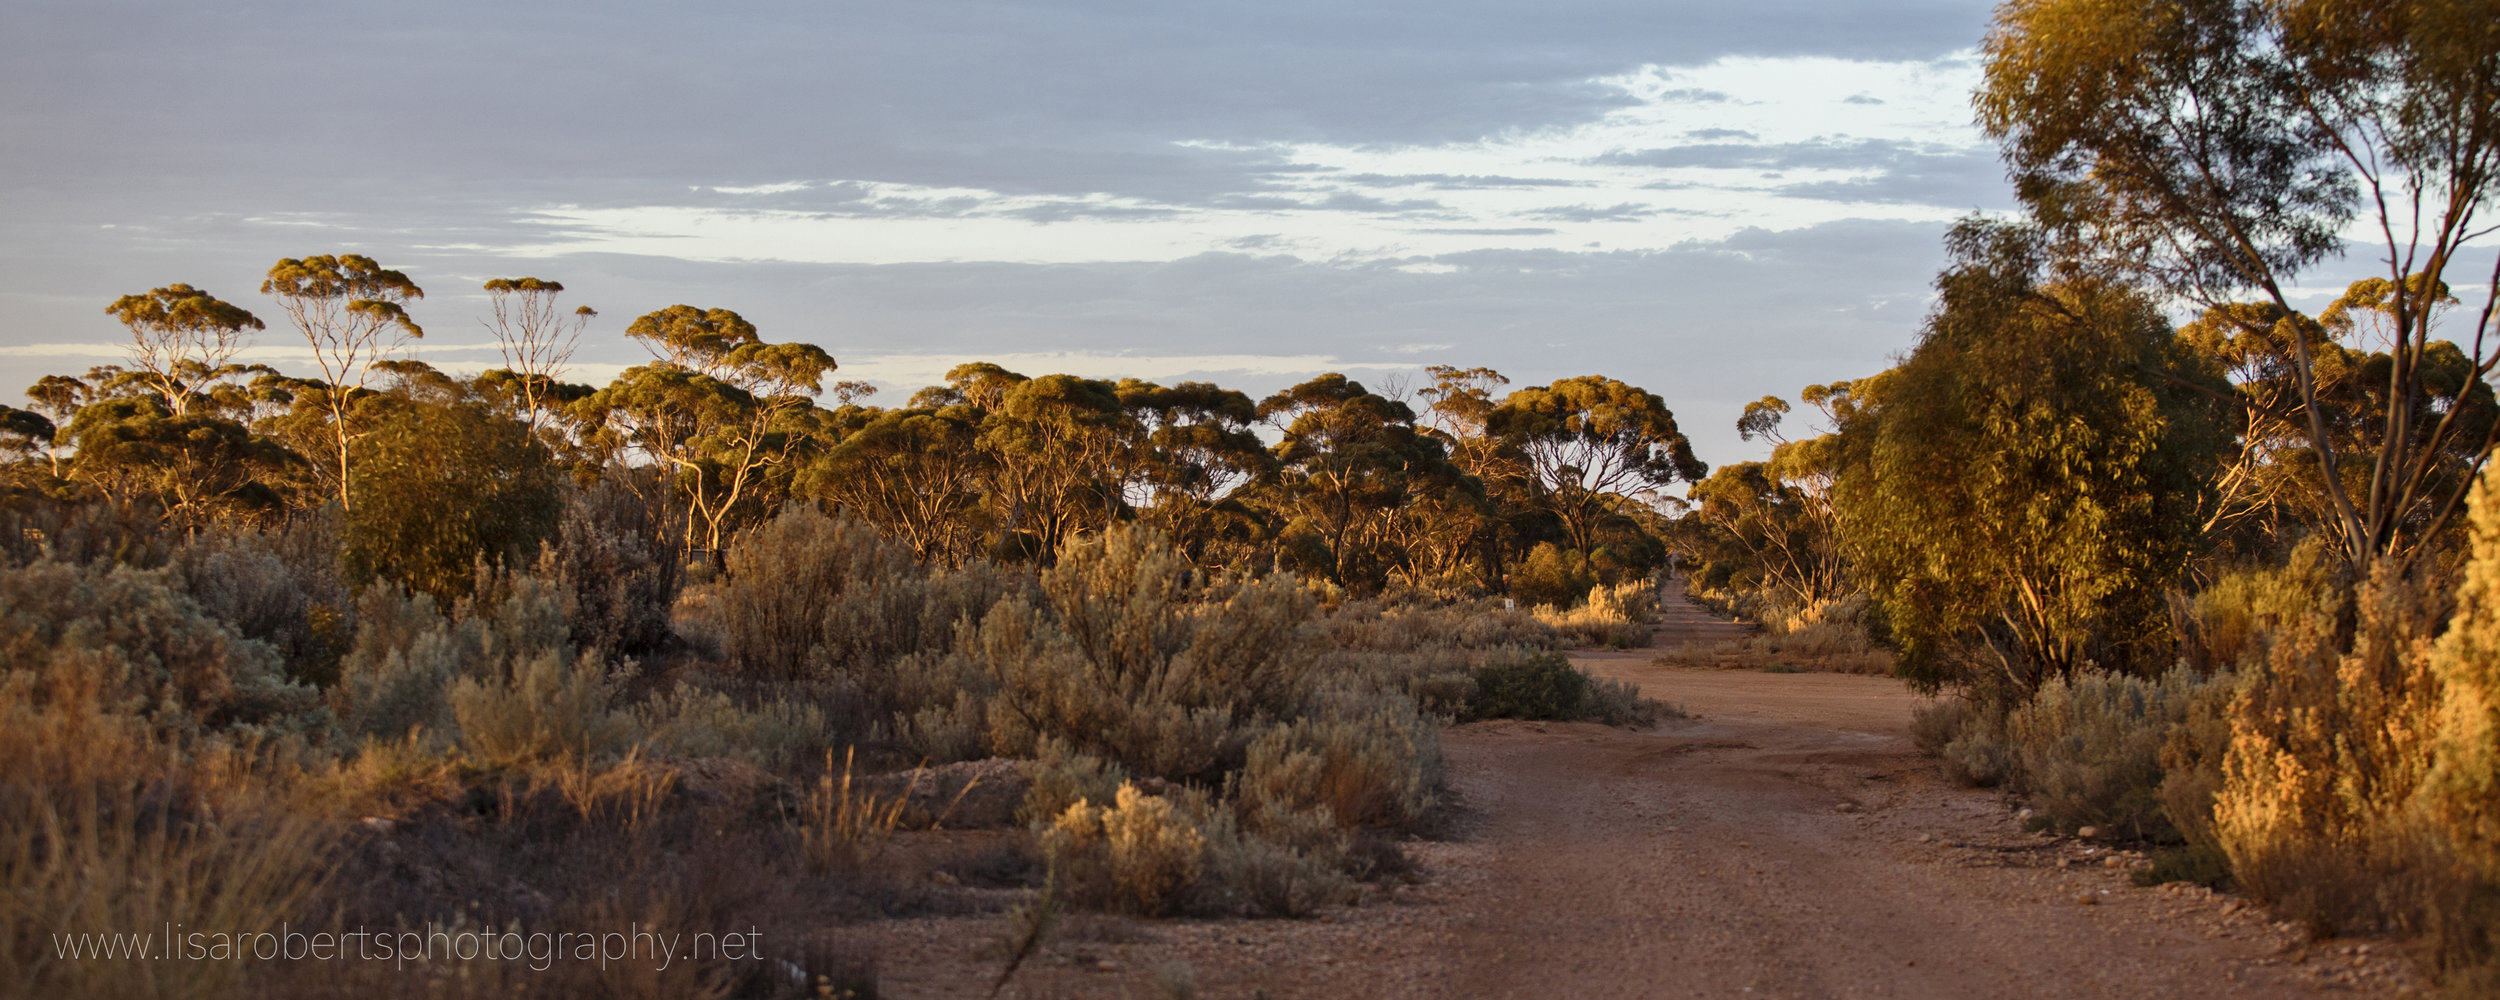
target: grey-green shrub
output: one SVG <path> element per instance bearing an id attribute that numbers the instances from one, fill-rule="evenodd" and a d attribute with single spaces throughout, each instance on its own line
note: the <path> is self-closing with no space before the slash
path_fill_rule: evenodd
<path id="1" fill-rule="evenodd" d="M 1002 752 L 1026 753 L 1046 736 L 1118 762 L 1138 775 L 1213 778 L 1232 765 L 1264 721 L 1285 716 L 1302 697 L 1309 660 L 1300 630 L 1313 611 L 1313 600 L 1294 578 L 1280 574 L 1256 581 L 1221 576 L 1210 581 L 1151 529 L 1116 525 L 1099 538 L 1072 544 L 1041 580 L 1044 607 L 1015 596 L 999 603 L 983 620 L 969 651 L 999 679 L 994 742 Z"/>
<path id="2" fill-rule="evenodd" d="M 1118 789 L 1129 781 L 1128 773 L 1116 763 L 1075 750 L 1060 740 L 1044 739 L 1037 748 L 1026 799 L 1019 813 L 1020 818 L 1027 823 L 1049 822 L 1074 805 L 1088 802 L 1098 805 L 1111 804 Z"/>
<path id="3" fill-rule="evenodd" d="M 2179 833 L 2162 805 L 2162 751 L 2211 680 L 2181 667 L 2152 680 L 2096 670 L 2083 670 L 2071 678 L 2052 678 L 2038 689 L 2032 699 L 2006 715 L 2006 732 L 2020 789 L 2030 795 L 2051 824 L 2066 830 L 2090 824 L 2141 839 L 2175 839 Z"/>
<path id="4" fill-rule="evenodd" d="M 683 512 L 673 505 L 650 503 L 623 482 L 636 471 L 612 467 L 593 485 L 568 491 L 555 543 L 543 551 L 536 571 L 559 580 L 571 597 L 570 639 L 577 648 L 603 650 L 615 656 L 636 656 L 658 649 L 671 638 L 670 615 L 682 581 L 678 549 L 671 537 Z"/>
<path id="5" fill-rule="evenodd" d="M 725 757 L 744 760 L 768 769 L 786 768 L 814 758 L 829 747 L 829 730 L 820 708 L 773 696 L 750 707 L 722 692 L 706 690 L 682 680 L 673 690 L 654 697 L 633 709 L 637 726 L 649 746 L 662 753 L 689 758 Z"/>
<path id="6" fill-rule="evenodd" d="M 603 758 L 623 751 L 636 733 L 633 716 L 615 708 L 617 686 L 599 659 L 589 654 L 574 656 L 551 650 L 513 664 L 508 674 L 483 678 L 462 677 L 453 682 L 448 697 L 463 747 L 479 760 L 490 765 L 509 766 L 566 756 L 584 759 Z"/>
<path id="7" fill-rule="evenodd" d="M 2004 783 L 2013 774 L 2014 758 L 2006 736 L 2006 709 L 2002 701 L 1991 698 L 1952 697 L 1913 709 L 1911 727 L 1914 742 L 1923 750 L 1938 757 L 1946 774 L 1960 783 L 1980 787 L 1992 787 Z"/>
<path id="8" fill-rule="evenodd" d="M 174 581 L 210 615 L 246 637 L 266 642 L 280 654 L 292 679 L 324 686 L 336 680 L 339 659 L 349 643 L 352 597 L 342 579 L 338 563 L 335 519 L 325 507 L 278 531 L 208 531 L 190 538 L 173 551 L 167 565 Z"/>
<path id="9" fill-rule="evenodd" d="M 269 645 L 239 635 L 171 584 L 165 571 L 98 565 L 76 566 L 41 560 L 24 566 L 0 567 L 0 670 L 26 677 L 35 704 L 88 705 L 102 712 L 143 717 L 160 733 L 180 738 L 235 725 L 275 726 L 303 730 L 326 728 L 326 715 L 316 717 L 317 692 L 289 680 L 280 657 Z"/>

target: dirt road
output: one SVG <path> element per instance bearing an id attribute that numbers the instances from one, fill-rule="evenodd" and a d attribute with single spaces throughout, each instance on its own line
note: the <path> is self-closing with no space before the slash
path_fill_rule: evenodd
<path id="1" fill-rule="evenodd" d="M 1999 795 L 1951 785 L 1912 747 L 1906 728 L 1916 698 L 1890 678 L 1670 669 L 1639 652 L 1583 654 L 1581 665 L 1687 707 L 1697 718 L 1637 733 L 1584 724 L 1486 723 L 1453 728 L 1445 736 L 1451 786 L 1464 810 L 1456 838 L 1412 845 L 1426 880 L 1319 920 L 1078 924 L 1007 995 L 1168 997 L 1185 981 L 1199 997 L 1474 997 L 2091 998 L 2399 996 L 2416 988 L 2403 962 L 2385 942 L 2311 942 L 2224 897 L 2196 889 L 2135 887 L 2107 862 L 2109 846 L 2024 832 Z M 978 957 L 998 929 L 975 921 L 915 921 L 916 930 L 886 940 L 889 996 L 961 996 L 994 964 Z M 1740 634 L 1676 600 L 1660 628 L 1661 644 Z"/>
<path id="2" fill-rule="evenodd" d="M 2310 949 L 2253 913 L 2223 917 L 2227 897 L 2133 886 L 2096 845 L 2024 832 L 1997 794 L 1952 786 L 1911 746 L 1906 725 L 1917 698 L 1886 677 L 1663 669 L 1642 652 L 1579 657 L 1591 672 L 1638 683 L 1649 695 L 1685 704 L 1699 719 L 1641 734 L 1585 727 L 1471 727 L 1451 735 L 1454 781 L 1484 818 L 1494 884 L 1515 887 L 1466 923 L 1462 984 L 1484 997 L 2282 997 L 2394 992 L 2401 963 L 2366 959 L 2358 975 L 2339 944 Z M 1723 637 L 1727 628 L 1681 601 L 1670 601 L 1660 643 Z"/>

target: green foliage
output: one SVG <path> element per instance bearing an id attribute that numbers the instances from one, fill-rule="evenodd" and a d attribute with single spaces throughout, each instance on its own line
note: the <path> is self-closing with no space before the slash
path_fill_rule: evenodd
<path id="1" fill-rule="evenodd" d="M 339 679 L 327 695 L 343 729 L 352 736 L 398 741 L 416 735 L 438 743 L 451 737 L 452 717 L 446 695 L 453 680 L 482 669 L 482 636 L 474 629 L 459 631 L 437 611 L 431 595 L 408 593 L 386 583 L 374 583 L 359 598 L 354 645 L 341 660 Z"/>
<path id="2" fill-rule="evenodd" d="M 1699 481 L 1708 473 L 1659 396 L 1613 379 L 1591 374 L 1514 392 L 1486 417 L 1487 431 L 1520 456 L 1539 502 L 1561 520 L 1575 550 L 1593 551 L 1597 526 L 1610 507 L 1609 496 L 1665 486 L 1676 480 Z"/>
<path id="3" fill-rule="evenodd" d="M 1488 654 L 1485 662 L 1475 673 L 1475 691 L 1468 704 L 1467 718 L 1478 718 L 1567 719 L 1583 700 L 1589 680 L 1585 674 L 1571 667 L 1563 654 L 1547 651 L 1498 650 Z"/>
<path id="4" fill-rule="evenodd" d="M 1114 802 L 1118 789 L 1129 782 L 1129 774 L 1116 763 L 1071 749 L 1067 744 L 1054 738 L 1043 738 L 1036 747 L 1031 768 L 1031 783 L 1018 817 L 1028 824 L 1047 823 L 1076 805 L 1090 803 L 1097 806 L 1107 806 Z"/>
<path id="5" fill-rule="evenodd" d="M 184 414 L 173 413 L 153 396 L 108 396 L 81 408 L 62 436 L 77 449 L 69 476 L 123 505 L 143 500 L 153 502 L 170 522 L 191 528 L 238 515 L 267 513 L 282 499 L 275 485 L 298 460 L 291 452 L 202 406 Z"/>
<path id="6" fill-rule="evenodd" d="M 1584 599 L 1598 583 L 1579 552 L 1566 550 L 1550 542 L 1537 544 L 1513 569 L 1509 579 L 1509 591 L 1513 598 L 1529 606 L 1569 607 Z"/>
<path id="7" fill-rule="evenodd" d="M 325 426 L 306 437 L 317 437 L 330 445 L 333 494 L 352 509 L 354 505 L 351 445 L 358 433 L 350 421 L 352 408 L 366 386 L 371 372 L 408 338 L 422 338 L 423 332 L 406 311 L 405 303 L 423 297 L 423 290 L 400 271 L 385 269 L 368 256 L 345 254 L 282 259 L 270 268 L 260 292 L 274 297 L 312 349 L 313 360 L 323 376 L 302 401 L 319 410 Z"/>
<path id="8" fill-rule="evenodd" d="M 1883 603 L 1905 677 L 1924 687 L 1985 682 L 2024 690 L 2093 661 L 2112 666 L 2156 663 L 2166 649 L 2163 591 L 2179 578 L 2194 547 L 2216 443 L 2207 404 L 2185 388 L 2205 377 L 2178 358 L 2172 333 L 2150 298 L 2084 274 L 2044 280 L 2044 249 L 2024 231 L 1974 222 L 1958 227 L 1951 240 L 1959 263 L 1938 280 L 1943 299 L 1915 350 L 1897 369 L 1854 385 L 1842 430 L 1843 461 L 1833 500 L 1856 555 L 1857 578 Z"/>
<path id="9" fill-rule="evenodd" d="M 1412 408 L 1373 393 L 1340 374 L 1330 373 L 1282 391 L 1260 402 L 1259 417 L 1283 424 L 1284 434 L 1272 451 L 1280 468 L 1274 486 L 1316 533 L 1318 545 L 1299 543 L 1297 555 L 1306 561 L 1326 551 L 1329 578 L 1354 588 L 1374 588 L 1384 581 L 1396 555 L 1388 549 L 1389 531 L 1403 507 L 1458 486 L 1458 474 L 1440 441 L 1418 430 Z"/>
<path id="10" fill-rule="evenodd" d="M 2355 576 L 2383 553 L 2410 559 L 2445 541 L 2478 460 L 2490 450 L 2488 401 L 2451 405 L 2472 380 L 2442 380 L 2439 369 L 2488 371 L 2488 354 L 2459 367 L 2463 352 L 2430 338 L 2459 249 L 2484 236 L 2500 145 L 2500 45 L 2490 4 L 2477 0 L 2369 0 L 2365 2 L 2196 0 L 2112 4 L 2088 0 L 2027 0 L 2002 6 L 1984 45 L 1986 81 L 1976 99 L 1982 127 L 2001 144 L 2018 192 L 2038 220 L 2087 254 L 2153 277 L 2169 290 L 2210 307 L 2248 340 L 2274 340 L 2273 385 L 2251 394 L 2252 455 L 2284 454 L 2320 503 L 2303 512 Z M 2333 378 L 2340 351 L 2314 351 L 2287 297 L 2311 266 L 2344 253 L 2346 235 L 2363 233 L 2385 266 L 2371 307 L 2384 317 L 2385 364 L 2375 380 Z M 2348 386 L 2374 390 L 2352 402 L 2336 399 Z M 2262 308 L 2228 300 L 2242 291 L 2261 296 Z"/>
<path id="11" fill-rule="evenodd" d="M 74 566 L 48 561 L 0 569 L 0 683 L 37 708 L 76 714 L 96 713 L 141 718 L 158 734 L 185 740 L 210 732 L 243 727 L 317 731 L 327 723 L 315 711 L 318 699 L 310 688 L 289 681 L 279 654 L 264 643 L 240 636 L 171 584 L 164 572 L 101 565 Z"/>
<path id="12" fill-rule="evenodd" d="M 423 368 L 402 368 L 400 383 L 389 393 L 368 398 L 358 409 L 365 431 L 353 450 L 362 472 L 350 491 L 346 559 L 355 576 L 389 580 L 430 594 L 445 604 L 469 594 L 478 561 L 507 566 L 523 566 L 556 531 L 563 504 L 558 470 L 526 425 L 499 412 L 468 387 Z"/>
<path id="13" fill-rule="evenodd" d="M 834 358 L 815 344 L 762 342 L 756 328 L 730 309 L 703 310 L 680 304 L 639 317 L 625 332 L 657 353 L 663 360 L 624 371 L 615 382 L 572 405 L 573 418 L 597 430 L 604 444 L 620 454 L 630 450 L 673 471 L 688 513 L 689 549 L 698 526 L 703 548 L 721 550 L 737 521 L 765 511 L 768 494 L 786 487 L 786 478 L 815 411 L 810 399 L 821 390 L 823 377 L 837 368 Z"/>

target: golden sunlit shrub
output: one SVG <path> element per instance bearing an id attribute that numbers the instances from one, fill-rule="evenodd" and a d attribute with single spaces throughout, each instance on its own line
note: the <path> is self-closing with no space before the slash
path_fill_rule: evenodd
<path id="1" fill-rule="evenodd" d="M 1280 574 L 1256 581 L 1203 575 L 1152 529 L 1116 525 L 1096 539 L 1071 544 L 1040 580 L 1047 610 L 1016 596 L 1000 602 L 968 638 L 971 654 L 996 677 L 1000 696 L 992 710 L 995 745 L 1002 753 L 1027 754 L 1045 737 L 1055 737 L 1082 751 L 1119 762 L 1133 773 L 1164 778 L 1215 777 L 1233 765 L 1257 729 L 1290 711 L 1303 694 L 1310 658 L 1300 632 L 1315 603 L 1294 578 Z"/>
<path id="2" fill-rule="evenodd" d="M 781 516 L 745 532 L 732 544 L 723 561 L 727 578 L 712 596 L 719 640 L 733 671 L 748 677 L 788 681 L 805 675 L 812 652 L 822 644 L 826 614 L 841 601 L 876 601 L 881 589 L 909 585 L 923 574 L 908 547 L 889 541 L 874 527 L 861 522 L 828 518 L 804 504 L 790 504 Z"/>
<path id="3" fill-rule="evenodd" d="M 1118 789 L 1129 781 L 1126 771 L 1117 764 L 1092 755 L 1076 751 L 1055 738 L 1044 738 L 1037 749 L 1025 801 L 1018 814 L 1019 819 L 1027 824 L 1052 820 L 1072 806 L 1089 802 L 1099 806 L 1113 803 Z"/>
<path id="4" fill-rule="evenodd" d="M 1411 701 L 1400 698 L 1376 698 L 1273 727 L 1253 742 L 1234 791 L 1245 819 L 1318 811 L 1341 827 L 1372 826 L 1406 829 L 1418 824 L 1433 807 L 1442 769 L 1436 721 L 1419 714 Z M 1272 835 L 1279 832 L 1252 821 L 1253 832 Z"/>
<path id="5" fill-rule="evenodd" d="M 1722 669 L 1759 669 L 1775 671 L 1810 671 L 1887 676 L 1894 672 L 1895 656 L 1875 640 L 1870 622 L 1876 610 L 1862 593 L 1818 602 L 1803 608 L 1770 605 L 1747 596 L 1734 605 L 1759 615 L 1760 632 L 1740 639 L 1688 643 L 1660 652 L 1654 660 L 1664 664 Z M 1716 613 L 1748 618 L 1748 614 L 1724 610 L 1725 602 L 1704 604 Z"/>
<path id="6" fill-rule="evenodd" d="M 1108 808 L 1084 801 L 1070 806 L 1040 832 L 1041 849 L 1059 880 L 1059 888 L 1078 904 L 1148 916 L 1162 916 L 1181 912 L 1189 903 L 1205 871 L 1208 844 L 1190 815 L 1168 798 L 1143 794 L 1134 784 L 1123 783 Z"/>
<path id="7" fill-rule="evenodd" d="M 1599 583 L 1580 553 L 1559 547 L 1550 542 L 1542 542 L 1533 547 L 1510 571 L 1507 592 L 1523 606 L 1568 607 L 1584 599 Z"/>
<path id="8" fill-rule="evenodd" d="M 1554 628 L 1564 643 L 1573 646 L 1603 646 L 1620 649 L 1650 646 L 1654 638 L 1650 628 L 1657 615 L 1656 590 L 1652 582 L 1642 578 L 1610 586 L 1594 586 L 1568 606 L 1538 605 L 1533 612 L 1537 619 Z"/>
<path id="9" fill-rule="evenodd" d="M 2261 666 L 2271 637 L 2304 620 L 2337 618 L 2341 596 L 2324 540 L 2312 537 L 2294 546 L 2282 565 L 2247 567 L 2222 573 L 2183 605 L 2178 616 L 2181 653 L 2191 664 L 2211 672 Z"/>
<path id="10" fill-rule="evenodd" d="M 2393 926 L 2403 920 L 2403 901 L 2389 894 L 2415 850 L 2407 812 L 2425 771 L 2434 696 L 2428 653 L 2440 611 L 2424 587 L 2382 569 L 2369 576 L 2354 599 L 2357 618 L 2349 652 L 2338 652 L 2333 618 L 2287 621 L 2270 639 L 2263 664 L 2232 709 L 2232 742 L 2224 760 L 2224 786 L 2214 805 L 2217 835 L 2245 887 L 2321 932 Z"/>

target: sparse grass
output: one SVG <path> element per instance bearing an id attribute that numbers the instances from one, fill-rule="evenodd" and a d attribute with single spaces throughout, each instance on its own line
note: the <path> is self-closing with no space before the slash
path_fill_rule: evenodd
<path id="1" fill-rule="evenodd" d="M 825 772 L 806 796 L 797 826 L 800 853 L 809 871 L 818 874 L 859 871 L 876 854 L 897 828 L 909 797 L 908 791 L 883 800 L 854 784 L 854 753 L 846 752 L 841 773 L 834 774 L 831 751 L 827 751 Z"/>

